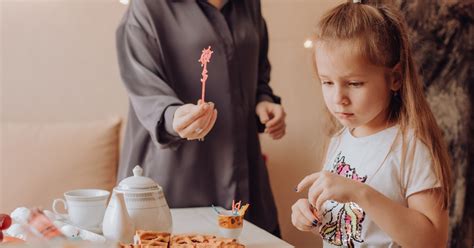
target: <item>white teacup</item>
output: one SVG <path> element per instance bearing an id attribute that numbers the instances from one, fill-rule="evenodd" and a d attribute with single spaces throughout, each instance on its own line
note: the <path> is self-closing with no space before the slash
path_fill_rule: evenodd
<path id="1" fill-rule="evenodd" d="M 52 208 L 55 213 L 68 219 L 73 225 L 91 231 L 100 231 L 106 207 L 107 200 L 110 194 L 109 191 L 98 189 L 79 189 L 70 191 L 64 193 L 65 200 L 60 198 L 53 201 Z M 56 208 L 58 203 L 64 203 L 64 207 L 67 211 L 67 214 L 60 213 Z"/>

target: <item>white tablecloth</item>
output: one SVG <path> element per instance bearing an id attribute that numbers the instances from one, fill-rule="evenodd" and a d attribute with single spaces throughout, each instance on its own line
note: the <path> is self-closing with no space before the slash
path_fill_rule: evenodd
<path id="1" fill-rule="evenodd" d="M 191 208 L 171 209 L 171 212 L 173 220 L 173 234 L 190 233 L 211 234 L 213 235 L 222 236 L 219 232 L 217 222 L 217 215 L 211 207 L 206 207 L 202 208 Z M 247 221 L 244 221 L 243 232 L 237 240 L 249 248 L 286 248 L 295 247 L 276 237 L 253 224 Z"/>

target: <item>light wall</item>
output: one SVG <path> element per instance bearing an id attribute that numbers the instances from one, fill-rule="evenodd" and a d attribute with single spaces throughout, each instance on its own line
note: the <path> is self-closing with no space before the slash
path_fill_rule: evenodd
<path id="1" fill-rule="evenodd" d="M 269 57 L 272 64 L 272 87 L 282 98 L 282 102 L 287 113 L 287 134 L 285 138 L 276 142 L 264 136 L 262 137 L 263 149 L 269 156 L 268 168 L 270 172 L 272 187 L 277 203 L 280 222 L 284 239 L 297 247 L 321 247 L 321 239 L 317 236 L 299 231 L 291 225 L 291 206 L 297 199 L 305 197 L 304 193 L 295 194 L 294 189 L 298 182 L 306 175 L 321 169 L 319 163 L 322 143 L 321 132 L 323 123 L 322 118 L 322 101 L 320 88 L 312 67 L 310 50 L 303 48 L 304 41 L 311 36 L 314 26 L 319 18 L 324 12 L 343 1 L 325 0 L 262 0 L 262 10 L 269 29 L 270 47 Z"/>
<path id="2" fill-rule="evenodd" d="M 125 115 L 127 110 L 127 96 L 120 80 L 115 51 L 115 29 L 126 7 L 115 0 L 1 0 L 2 68 L 2 119 L 9 121 L 48 121 L 91 120 L 101 119 L 110 115 Z"/>
<path id="3" fill-rule="evenodd" d="M 114 31 L 126 7 L 117 0 L 0 0 L 1 20 L 1 121 L 26 121 L 31 122 L 96 120 L 116 115 L 125 116 L 127 111 L 127 97 L 120 79 L 116 60 Z M 318 161 L 320 157 L 321 140 L 319 131 L 321 127 L 321 93 L 312 71 L 309 51 L 303 48 L 303 42 L 309 37 L 318 17 L 325 11 L 341 1 L 325 0 L 262 0 L 263 13 L 267 21 L 270 38 L 270 59 L 273 66 L 272 77 L 272 85 L 277 94 L 281 96 L 287 113 L 287 134 L 285 138 L 276 142 L 262 136 L 263 149 L 269 159 L 268 165 L 273 189 L 279 211 L 279 218 L 284 239 L 297 247 L 321 247 L 320 239 L 313 235 L 297 231 L 291 224 L 290 217 L 292 204 L 305 194 L 296 194 L 293 190 L 297 183 L 303 176 L 319 169 Z"/>

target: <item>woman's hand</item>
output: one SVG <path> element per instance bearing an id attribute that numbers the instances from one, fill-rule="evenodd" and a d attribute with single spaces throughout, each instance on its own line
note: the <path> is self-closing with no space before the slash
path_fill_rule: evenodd
<path id="1" fill-rule="evenodd" d="M 317 226 L 319 222 L 319 218 L 313 214 L 312 209 L 313 211 L 313 209 L 308 200 L 309 199 L 300 199 L 294 203 L 292 207 L 292 212 L 291 217 L 292 223 L 298 230 L 303 231 L 310 231 L 315 227 Z"/>
<path id="2" fill-rule="evenodd" d="M 315 207 L 318 212 L 321 211 L 323 203 L 328 200 L 333 200 L 340 203 L 355 202 L 357 203 L 357 198 L 358 194 L 366 185 L 357 181 L 345 177 L 326 171 L 321 171 L 323 172 L 314 173 L 305 177 L 298 185 L 296 189 L 298 192 L 309 186 L 308 197 L 309 204 Z"/>
<path id="3" fill-rule="evenodd" d="M 269 134 L 274 140 L 278 140 L 284 136 L 286 132 L 286 126 L 285 121 L 286 113 L 281 105 L 266 101 L 262 101 L 257 104 L 256 109 L 256 113 L 259 117 L 261 123 L 265 125 L 265 133 Z"/>
<path id="4" fill-rule="evenodd" d="M 215 123 L 217 116 L 217 111 L 214 107 L 214 103 L 202 103 L 200 99 L 197 105 L 191 104 L 186 104 L 182 106 L 177 109 L 174 115 L 173 122 L 173 129 L 178 133 L 181 138 L 184 138 L 189 140 L 202 139 L 208 134 L 213 127 Z"/>

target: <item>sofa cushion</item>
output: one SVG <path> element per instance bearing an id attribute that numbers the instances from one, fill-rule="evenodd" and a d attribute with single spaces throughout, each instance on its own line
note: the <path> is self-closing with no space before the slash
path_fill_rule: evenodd
<path id="1" fill-rule="evenodd" d="M 121 120 L 117 118 L 101 121 L 69 123 L 16 123 L 11 122 L 3 123 L 2 128 L 3 135 L 2 142 L 2 152 L 0 168 L 0 212 L 10 212 L 15 208 L 20 206 L 33 207 L 41 207 L 45 209 L 51 209 L 52 200 L 63 196 L 64 191 L 81 188 L 97 188 L 109 190 L 115 185 L 119 151 L 119 140 Z"/>

